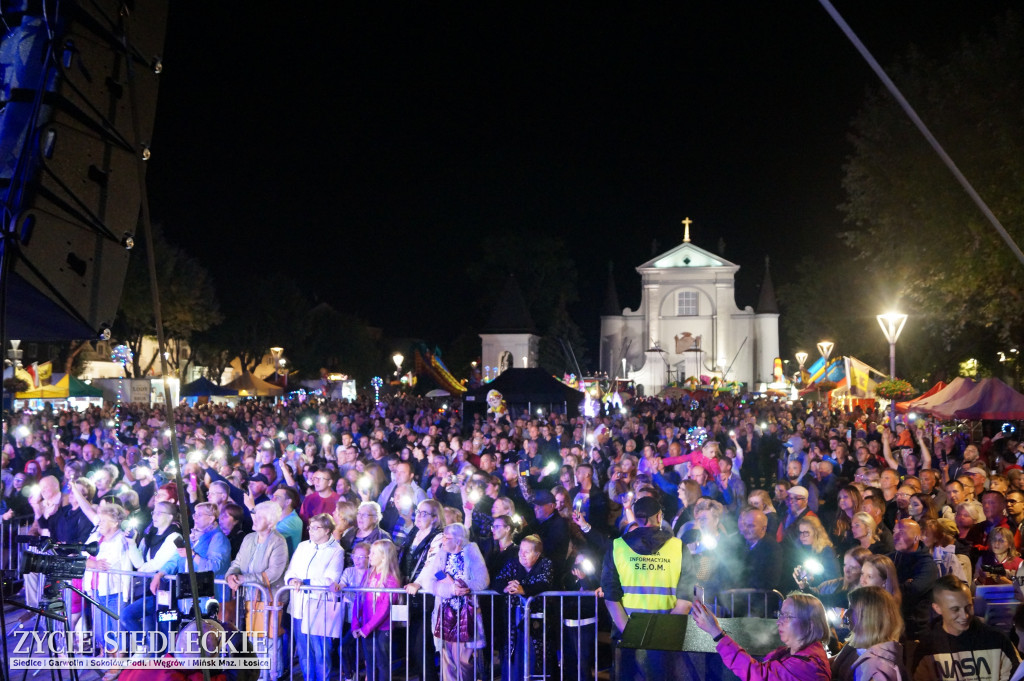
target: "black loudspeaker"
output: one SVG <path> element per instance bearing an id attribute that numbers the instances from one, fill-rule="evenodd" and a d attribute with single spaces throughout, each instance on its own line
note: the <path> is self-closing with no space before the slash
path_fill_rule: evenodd
<path id="1" fill-rule="evenodd" d="M 0 95 L 0 199 L 5 209 L 3 255 L 8 272 L 7 337 L 34 340 L 58 340 L 95 337 L 112 324 L 120 299 L 144 189 L 137 162 L 147 156 L 152 133 L 167 14 L 167 0 L 136 2 L 117 0 L 30 0 L 1 2 L 9 28 L 0 45 L 0 66 L 3 74 Z"/>

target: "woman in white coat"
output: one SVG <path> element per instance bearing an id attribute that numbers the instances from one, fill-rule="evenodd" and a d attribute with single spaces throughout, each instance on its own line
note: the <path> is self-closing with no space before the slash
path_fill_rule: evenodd
<path id="1" fill-rule="evenodd" d="M 468 541 L 468 533 L 464 525 L 455 524 L 445 526 L 440 550 L 432 556 L 420 573 L 418 581 L 406 585 L 407 592 L 414 595 L 421 589 L 436 596 L 432 620 L 435 639 L 441 639 L 442 663 L 442 680 L 449 681 L 474 678 L 473 652 L 484 647 L 487 643 L 477 597 L 472 592 L 486 589 L 490 580 L 482 553 L 476 544 Z"/>
<path id="2" fill-rule="evenodd" d="M 132 578 L 126 575 L 110 574 L 110 570 L 132 572 L 134 563 L 142 563 L 142 556 L 136 544 L 126 537 L 121 529 L 121 524 L 127 517 L 127 511 L 119 505 L 103 504 L 96 509 L 97 526 L 86 542 L 99 542 L 99 550 L 95 557 L 86 559 L 87 569 L 83 577 L 83 587 L 93 594 L 97 602 L 119 616 L 123 604 L 130 597 Z M 118 621 L 96 609 L 94 620 L 94 634 L 99 645 L 107 655 L 124 652 L 122 642 L 116 637 L 120 629 Z M 103 681 L 111 681 L 117 678 L 119 669 L 111 669 L 104 674 Z"/>
<path id="3" fill-rule="evenodd" d="M 339 582 L 344 566 L 344 552 L 339 543 L 333 539 L 334 522 L 329 514 L 317 514 L 309 520 L 309 540 L 301 542 L 297 547 L 284 576 L 285 583 L 294 588 L 289 607 L 295 639 L 304 681 L 326 681 L 332 670 L 330 639 L 339 639 L 341 632 L 341 610 L 340 597 L 336 595 L 340 588 Z M 309 591 L 301 590 L 305 586 L 329 586 L 333 594 L 319 590 Z"/>

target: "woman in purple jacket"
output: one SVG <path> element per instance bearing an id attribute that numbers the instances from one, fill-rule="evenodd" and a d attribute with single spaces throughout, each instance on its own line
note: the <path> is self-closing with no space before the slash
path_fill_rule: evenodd
<path id="1" fill-rule="evenodd" d="M 713 637 L 724 664 L 743 681 L 831 681 L 831 671 L 828 657 L 823 644 L 829 638 L 829 628 L 824 608 L 820 601 L 812 595 L 792 592 L 783 602 L 778 619 L 778 631 L 784 646 L 771 652 L 761 661 L 756 660 L 725 633 L 714 615 L 703 602 L 694 601 L 690 614 L 697 626 Z"/>

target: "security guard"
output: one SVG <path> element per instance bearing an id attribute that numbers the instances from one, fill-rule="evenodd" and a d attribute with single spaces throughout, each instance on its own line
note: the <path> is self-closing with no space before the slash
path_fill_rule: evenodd
<path id="1" fill-rule="evenodd" d="M 683 614 L 689 613 L 696 580 L 695 564 L 687 547 L 663 527 L 663 510 L 657 500 L 651 497 L 642 497 L 633 504 L 633 512 L 640 526 L 614 541 L 604 562 L 601 583 L 606 604 L 619 637 L 624 630 L 630 615 L 637 612 Z M 683 670 L 680 661 L 671 659 L 681 654 L 661 651 L 616 648 L 617 679 L 631 679 L 635 678 L 658 679 L 674 678 L 672 670 Z"/>

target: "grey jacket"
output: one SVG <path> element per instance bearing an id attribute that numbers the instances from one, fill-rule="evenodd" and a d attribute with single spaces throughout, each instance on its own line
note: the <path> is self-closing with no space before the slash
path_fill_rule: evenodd
<path id="1" fill-rule="evenodd" d="M 283 585 L 283 577 L 289 561 L 287 542 L 282 534 L 274 530 L 269 535 L 264 546 L 257 543 L 258 535 L 254 532 L 246 535 L 236 557 L 232 562 L 225 575 L 239 574 L 247 582 L 265 585 L 263 574 L 269 580 L 271 588 L 271 599 L 276 590 Z"/>

